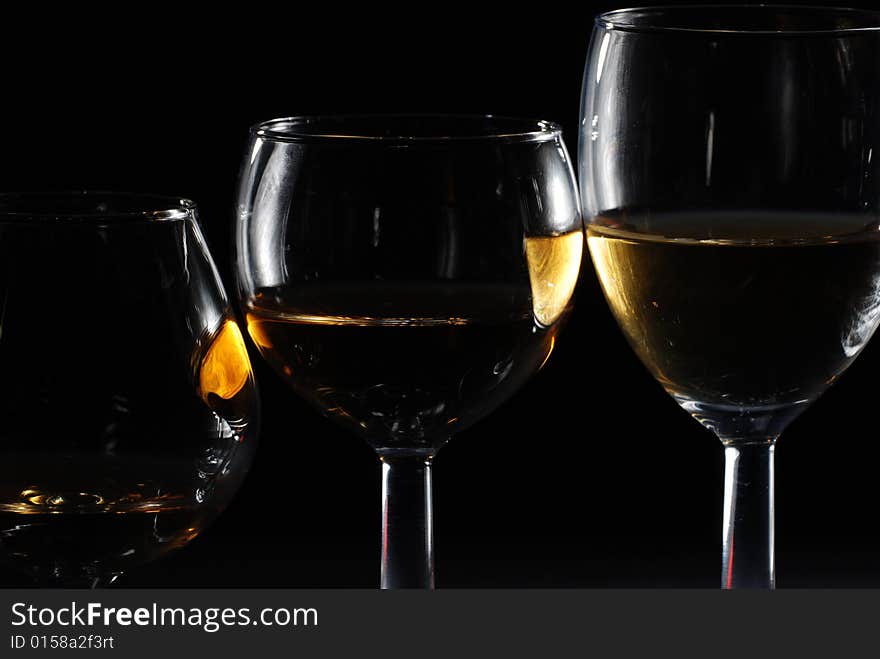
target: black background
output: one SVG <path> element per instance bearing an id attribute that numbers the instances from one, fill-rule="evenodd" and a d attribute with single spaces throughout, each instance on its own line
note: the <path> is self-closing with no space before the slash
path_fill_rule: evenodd
<path id="1" fill-rule="evenodd" d="M 50 15 L 7 21 L 3 29 L 0 122 L 0 190 L 95 189 L 177 193 L 195 200 L 228 290 L 232 291 L 230 240 L 236 175 L 250 125 L 266 118 L 299 114 L 367 112 L 493 113 L 553 119 L 563 124 L 569 151 L 576 153 L 580 83 L 594 14 L 612 5 L 549 2 L 534 6 L 423 4 L 355 11 L 336 3 L 306 12 L 251 3 L 189 15 L 181 8 L 126 6 L 125 13 Z M 438 587 L 553 587 L 716 586 L 719 578 L 722 476 L 722 446 L 666 396 L 631 352 L 607 310 L 587 260 L 575 312 L 546 368 L 500 410 L 454 439 L 436 458 L 435 521 Z M 379 463 L 365 443 L 333 426 L 300 400 L 253 354 L 263 401 L 263 430 L 258 458 L 245 485 L 226 513 L 187 549 L 122 577 L 126 586 L 374 586 L 378 583 Z M 779 586 L 880 586 L 880 548 L 877 544 L 878 386 L 880 344 L 873 342 L 841 381 L 789 428 L 777 452 L 777 565 Z M 22 577 L 2 572 L 0 583 L 24 584 Z"/>

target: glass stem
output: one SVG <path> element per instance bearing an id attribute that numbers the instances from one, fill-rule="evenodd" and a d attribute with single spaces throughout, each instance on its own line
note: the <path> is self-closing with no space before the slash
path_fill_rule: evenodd
<path id="1" fill-rule="evenodd" d="M 721 589 L 773 589 L 775 585 L 774 542 L 774 454 L 776 437 L 757 441 L 737 441 L 725 442 L 725 457 L 722 570 Z"/>
<path id="2" fill-rule="evenodd" d="M 432 510 L 432 479 L 431 475 L 432 455 L 418 454 L 385 455 L 380 456 L 382 463 L 382 496 L 381 589 L 434 589 L 434 580 Z"/>

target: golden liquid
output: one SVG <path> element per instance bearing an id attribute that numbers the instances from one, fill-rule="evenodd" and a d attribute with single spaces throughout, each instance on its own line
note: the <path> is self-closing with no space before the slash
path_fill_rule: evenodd
<path id="1" fill-rule="evenodd" d="M 253 376 L 243 337 L 237 324 L 232 320 L 226 320 L 210 345 L 199 367 L 198 380 L 199 395 L 209 404 L 212 395 L 227 401 L 234 398 Z"/>
<path id="2" fill-rule="evenodd" d="M 588 227 L 588 246 L 607 302 L 632 347 L 657 380 L 691 412 L 691 403 L 728 410 L 766 410 L 805 405 L 820 395 L 855 359 L 880 322 L 880 234 L 872 230 L 837 236 L 825 234 L 840 227 L 838 218 L 757 217 L 725 217 L 723 223 L 692 216 L 652 218 L 675 236 L 686 235 L 688 225 L 700 239 L 659 236 L 594 224 Z M 699 233 L 706 226 L 720 228 L 715 237 Z M 759 227 L 782 238 L 761 237 Z M 797 233 L 801 226 L 809 228 L 809 236 Z"/>
<path id="3" fill-rule="evenodd" d="M 242 335 L 234 321 L 226 320 L 195 357 L 195 373 L 188 379 L 184 370 L 171 369 L 164 378 L 153 373 L 137 386 L 154 387 L 146 399 L 156 404 L 155 409 L 138 407 L 139 397 L 128 399 L 117 393 L 116 409 L 104 410 L 96 392 L 68 390 L 73 412 L 66 427 L 70 439 L 61 432 L 17 447 L 13 461 L 0 465 L 0 546 L 4 559 L 38 576 L 76 578 L 111 573 L 154 559 L 193 540 L 224 507 L 242 474 L 231 468 L 242 452 L 252 451 L 249 426 L 255 402 L 254 380 Z M 55 360 L 61 377 L 77 378 L 83 355 L 73 352 Z M 155 369 L 167 368 L 169 363 L 156 360 Z M 153 430 L 141 424 L 156 424 Z"/>
<path id="4" fill-rule="evenodd" d="M 582 259 L 583 241 L 583 232 L 577 231 L 557 236 L 547 237 L 527 237 L 525 241 L 526 253 L 532 297 L 533 314 L 540 325 L 549 326 L 558 320 L 568 306 L 575 289 Z"/>
<path id="5" fill-rule="evenodd" d="M 247 308 L 247 329 L 263 356 L 294 389 L 327 415 L 366 438 L 377 448 L 437 446 L 502 403 L 545 363 L 551 352 L 562 321 L 568 311 L 582 256 L 583 238 L 581 231 L 554 237 L 526 238 L 529 281 L 515 284 L 448 281 L 416 282 L 371 281 L 363 282 L 319 282 L 259 290 Z"/>

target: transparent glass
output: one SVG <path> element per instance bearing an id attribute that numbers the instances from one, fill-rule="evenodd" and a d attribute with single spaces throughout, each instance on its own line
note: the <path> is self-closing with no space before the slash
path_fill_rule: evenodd
<path id="1" fill-rule="evenodd" d="M 153 196 L 102 193 L 0 195 L 0 403 L 0 558 L 46 585 L 96 585 L 114 580 L 124 569 L 153 560 L 190 542 L 220 513 L 237 490 L 253 458 L 258 426 L 257 394 L 242 334 L 236 323 L 197 222 L 195 206 L 190 201 Z"/>
<path id="2" fill-rule="evenodd" d="M 448 438 L 494 410 L 547 360 L 570 305 L 582 257 L 583 231 L 573 173 L 558 126 L 544 122 L 490 117 L 401 116 L 282 118 L 254 127 L 240 182 L 236 239 L 239 290 L 250 334 L 262 355 L 297 392 L 329 418 L 367 440 L 383 462 L 381 581 L 382 588 L 429 588 L 434 585 L 431 510 L 431 460 Z"/>
<path id="3" fill-rule="evenodd" d="M 880 322 L 880 53 L 880 14 L 871 11 L 779 6 L 695 6 L 619 10 L 597 17 L 583 82 L 579 152 L 580 178 L 590 253 L 611 310 L 636 353 L 673 399 L 724 442 L 726 459 L 722 586 L 768 588 L 774 585 L 773 530 L 773 458 L 777 438 L 857 357 Z"/>

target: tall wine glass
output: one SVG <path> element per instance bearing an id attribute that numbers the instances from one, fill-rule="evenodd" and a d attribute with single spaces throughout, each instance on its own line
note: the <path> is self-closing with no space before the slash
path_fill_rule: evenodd
<path id="1" fill-rule="evenodd" d="M 722 588 L 774 586 L 773 523 L 773 457 L 777 438 L 857 357 L 880 322 L 880 63 L 880 13 L 859 10 L 771 6 L 657 7 L 616 11 L 597 17 L 583 84 L 580 172 L 590 252 L 609 306 L 635 352 L 674 400 L 723 441 L 725 459 Z"/>
<path id="2" fill-rule="evenodd" d="M 276 119 L 254 127 L 240 183 L 237 236 L 239 289 L 251 336 L 263 356 L 296 391 L 329 418 L 361 436 L 376 450 L 383 464 L 381 584 L 383 588 L 433 588 L 431 461 L 438 449 L 454 434 L 494 410 L 547 360 L 568 307 L 581 262 L 583 235 L 573 174 L 559 128 L 547 122 L 475 116 L 350 116 Z"/>
<path id="3" fill-rule="evenodd" d="M 190 201 L 155 196 L 106 193 L 0 195 L 0 453 L 0 557 L 46 585 L 72 586 L 105 584 L 130 567 L 153 560 L 190 542 L 221 512 L 238 488 L 253 458 L 257 429 L 256 390 L 245 346 L 199 228 L 195 207 Z"/>

